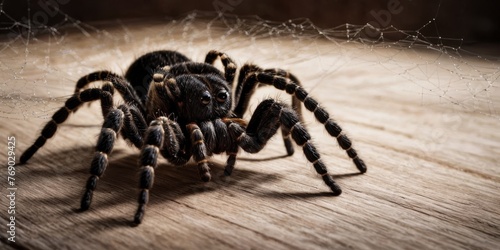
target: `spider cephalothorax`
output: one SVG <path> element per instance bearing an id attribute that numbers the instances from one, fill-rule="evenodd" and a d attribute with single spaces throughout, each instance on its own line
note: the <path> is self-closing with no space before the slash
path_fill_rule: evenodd
<path id="1" fill-rule="evenodd" d="M 179 119 L 189 122 L 200 122 L 228 116 L 231 108 L 230 90 L 228 88 L 228 84 L 219 76 L 214 74 L 212 75 L 183 75 L 167 80 L 173 82 L 168 84 L 177 84 L 179 88 L 183 90 L 178 97 L 173 97 L 178 100 L 177 102 L 177 114 L 179 115 Z"/>
<path id="2" fill-rule="evenodd" d="M 182 165 L 192 158 L 197 164 L 202 181 L 209 181 L 211 177 L 207 158 L 213 154 L 227 153 L 228 157 L 224 173 L 228 175 L 232 174 L 239 148 L 251 153 L 257 153 L 263 148 L 271 137 L 281 128 L 287 154 L 291 155 L 295 152 L 291 140 L 301 147 L 305 156 L 335 195 L 340 195 L 341 190 L 329 174 L 315 147 L 311 141 L 311 137 L 302 123 L 301 102 L 338 142 L 362 173 L 366 171 L 366 166 L 351 146 L 351 142 L 329 115 L 301 86 L 297 78 L 288 72 L 280 69 L 262 69 L 256 65 L 246 64 L 240 70 L 234 87 L 236 65 L 226 54 L 216 51 L 210 51 L 207 55 L 204 63 L 193 62 L 180 53 L 172 51 L 155 51 L 139 57 L 129 68 L 124 77 L 108 71 L 98 71 L 82 77 L 77 83 L 74 95 L 67 100 L 64 106 L 53 115 L 51 120 L 46 124 L 37 140 L 22 155 L 20 161 L 24 163 L 55 134 L 58 125 L 66 120 L 70 113 L 75 112 L 83 103 L 100 100 L 104 121 L 97 143 L 95 153 L 90 165 L 90 173 L 81 202 L 81 211 L 89 208 L 98 179 L 102 176 L 108 164 L 108 156 L 111 152 L 118 134 L 141 150 L 139 161 L 140 167 L 140 183 L 139 206 L 134 218 L 135 224 L 142 221 L 149 195 L 149 191 L 152 187 L 159 153 L 173 164 Z M 257 106 L 248 122 L 242 119 L 248 107 L 249 102 L 258 84 L 271 85 L 292 95 L 292 106 L 272 99 L 266 99 Z M 114 106 L 113 97 L 116 89 L 126 103 Z M 224 73 L 212 65 L 218 57 L 224 66 Z M 97 81 L 106 82 L 99 88 L 85 88 L 88 84 Z"/>

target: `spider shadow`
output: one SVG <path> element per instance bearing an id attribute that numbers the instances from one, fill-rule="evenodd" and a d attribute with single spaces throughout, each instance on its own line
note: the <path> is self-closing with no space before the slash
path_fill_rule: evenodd
<path id="1" fill-rule="evenodd" d="M 257 194 L 262 197 L 278 199 L 296 198 L 300 198 L 305 199 L 319 197 L 334 197 L 333 192 L 265 192 L 263 193 Z M 238 160 L 241 161 L 255 162 L 268 161 L 287 158 L 292 156 L 284 153 L 283 155 L 273 156 L 262 158 L 258 158 L 238 157 Z M 332 178 L 336 180 L 353 177 L 364 174 L 360 172 L 354 172 L 356 173 L 335 174 L 331 174 Z"/>
<path id="2" fill-rule="evenodd" d="M 134 211 L 117 216 L 108 217 L 92 217 L 88 220 L 87 213 L 92 211 L 112 208 L 123 205 L 136 206 L 138 192 L 139 174 L 138 160 L 140 151 L 121 148 L 115 148 L 109 159 L 109 164 L 105 173 L 99 181 L 90 210 L 82 213 L 79 209 L 79 202 L 84 190 L 85 182 L 89 175 L 89 168 L 94 148 L 90 146 L 76 146 L 59 152 L 44 153 L 38 154 L 26 164 L 21 165 L 24 185 L 44 189 L 44 194 L 39 197 L 30 197 L 29 200 L 34 204 L 70 204 L 70 208 L 58 209 L 57 215 L 71 216 L 76 214 L 80 218 L 98 224 L 106 223 L 106 227 L 119 227 L 132 225 L 132 216 Z M 255 187 L 255 183 L 263 183 L 276 180 L 280 176 L 267 174 L 245 169 L 237 169 L 231 177 L 224 176 L 224 165 L 214 161 L 210 161 L 212 180 L 207 183 L 201 182 L 196 164 L 191 162 L 183 166 L 175 166 L 160 157 L 158 166 L 155 172 L 155 182 L 152 190 L 148 209 L 158 209 L 159 205 L 184 197 L 206 192 L 212 192 L 228 186 L 233 186 L 239 189 L 247 190 Z M 55 212 L 51 210 L 51 206 L 41 206 L 38 212 L 50 214 Z M 49 187 L 44 186 L 48 179 L 53 184 Z M 54 190 L 54 186 L 65 191 Z"/>
<path id="3" fill-rule="evenodd" d="M 326 191 L 328 192 L 265 192 L 257 194 L 261 197 L 265 198 L 269 198 L 281 200 L 290 199 L 309 199 L 321 197 L 336 197 L 332 192 Z M 351 173 L 331 175 L 333 179 L 337 180 L 340 179 L 352 177 L 364 174 L 362 173 L 359 172 L 355 173 Z"/>
<path id="4" fill-rule="evenodd" d="M 290 155 L 285 154 L 283 155 L 273 156 L 262 158 L 257 158 L 241 157 L 237 157 L 238 161 L 256 162 L 266 161 L 270 161 L 290 157 Z"/>

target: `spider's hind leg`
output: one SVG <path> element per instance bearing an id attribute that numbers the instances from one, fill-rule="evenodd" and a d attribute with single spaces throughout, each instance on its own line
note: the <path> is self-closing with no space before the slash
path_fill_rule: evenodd
<path id="1" fill-rule="evenodd" d="M 83 211 L 89 209 L 92 199 L 94 190 L 96 189 L 98 179 L 102 176 L 108 164 L 108 156 L 112 150 L 118 134 L 121 130 L 123 126 L 125 114 L 121 109 L 113 109 L 108 113 L 102 126 L 101 132 L 99 136 L 95 150 L 96 150 L 92 161 L 91 162 L 90 172 L 91 176 L 88 178 L 85 189 L 84 195 L 82 196 L 80 209 Z"/>

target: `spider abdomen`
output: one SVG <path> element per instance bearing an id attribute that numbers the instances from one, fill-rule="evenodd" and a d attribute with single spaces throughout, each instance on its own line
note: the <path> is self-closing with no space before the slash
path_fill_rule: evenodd
<path id="1" fill-rule="evenodd" d="M 191 60 L 179 52 L 167 50 L 159 50 L 161 51 L 156 51 L 145 54 L 140 57 L 133 62 L 128 69 L 125 75 L 125 77 L 130 83 L 137 94 L 141 100 L 144 105 L 146 103 L 149 86 L 153 78 L 153 73 L 158 70 L 166 66 L 170 66 L 175 64 L 192 61 Z"/>

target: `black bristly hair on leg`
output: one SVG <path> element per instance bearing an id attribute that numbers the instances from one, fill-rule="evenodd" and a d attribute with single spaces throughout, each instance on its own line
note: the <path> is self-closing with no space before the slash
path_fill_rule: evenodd
<path id="1" fill-rule="evenodd" d="M 159 151 L 164 139 L 164 133 L 163 124 L 167 118 L 163 117 L 160 117 L 151 123 L 145 135 L 143 147 L 141 151 L 140 162 L 141 169 L 140 170 L 140 181 L 139 185 L 140 191 L 138 199 L 138 207 L 133 221 L 137 224 L 141 223 L 145 212 L 145 206 L 147 205 L 149 198 L 149 190 L 152 188 L 154 180 L 154 172 L 157 165 L 157 160 Z"/>
<path id="2" fill-rule="evenodd" d="M 75 87 L 74 94 L 77 94 L 89 84 L 93 82 L 100 81 L 108 81 L 108 79 L 115 78 L 121 78 L 121 76 L 117 74 L 110 71 L 104 70 L 100 71 L 96 71 L 88 74 L 80 78 L 77 82 Z"/>
<path id="3" fill-rule="evenodd" d="M 40 148 L 44 146 L 45 142 L 49 139 L 53 137 L 57 130 L 59 124 L 63 123 L 69 116 L 71 112 L 72 112 L 82 105 L 83 103 L 90 102 L 100 99 L 101 101 L 101 107 L 103 107 L 103 114 L 107 114 L 112 106 L 112 95 L 110 92 L 97 88 L 91 88 L 75 94 L 66 101 L 64 107 L 60 108 L 57 112 L 55 112 L 50 121 L 46 124 L 42 130 L 40 135 L 36 141 L 21 155 L 20 159 L 20 163 L 23 164 L 27 162 Z"/>
<path id="4" fill-rule="evenodd" d="M 201 129 L 195 123 L 191 123 L 186 126 L 187 130 L 190 135 L 191 144 L 192 150 L 192 154 L 194 159 L 197 164 L 201 180 L 207 183 L 211 178 L 210 169 L 208 165 L 208 160 L 207 158 L 208 154 L 203 135 Z"/>
<path id="5" fill-rule="evenodd" d="M 122 129 L 121 128 L 121 133 L 124 139 L 128 140 L 137 148 L 141 148 L 143 141 L 142 135 L 144 134 L 145 130 L 146 123 L 142 116 L 138 116 L 138 110 L 133 106 L 129 108 L 129 106 L 123 104 L 119 106 L 118 105 L 118 109 L 122 111 L 124 115 L 124 120 L 123 118 L 124 125 Z"/>
<path id="6" fill-rule="evenodd" d="M 296 76 L 285 70 L 277 68 L 271 69 L 262 69 L 256 65 L 246 64 L 241 67 L 236 88 L 234 113 L 236 117 L 242 117 L 248 109 L 249 102 L 258 86 L 266 86 L 264 85 L 259 85 L 259 82 L 253 81 L 248 81 L 246 78 L 257 73 L 264 73 L 283 77 L 289 79 L 299 86 L 302 86 Z M 293 155 L 294 151 L 294 148 L 289 137 L 289 132 L 286 128 L 282 127 L 281 131 L 287 155 Z M 292 96 L 292 108 L 298 113 L 300 121 L 304 122 L 302 114 L 302 103 L 296 96 Z"/>
<path id="7" fill-rule="evenodd" d="M 171 162 L 178 165 L 185 164 L 191 156 L 191 152 L 183 152 L 185 149 L 184 135 L 181 130 L 178 124 L 166 117 L 162 116 L 152 121 L 144 136 L 144 144 L 142 148 L 139 161 L 141 166 L 140 171 L 140 179 L 139 186 L 140 190 L 138 198 L 138 206 L 134 218 L 134 223 L 139 225 L 142 221 L 145 213 L 146 206 L 149 200 L 149 190 L 153 187 L 155 170 L 158 165 L 159 152 Z M 210 179 L 209 172 L 207 181 Z"/>
<path id="8" fill-rule="evenodd" d="M 212 50 L 207 53 L 205 60 L 205 63 L 213 65 L 216 59 L 220 58 L 224 68 L 225 74 L 225 78 L 229 85 L 230 87 L 233 84 L 236 72 L 236 65 L 232 59 L 224 53 L 214 50 Z"/>
<path id="9" fill-rule="evenodd" d="M 234 112 L 236 116 L 241 118 L 248 109 L 249 102 L 253 95 L 257 87 L 266 85 L 268 84 L 261 85 L 255 81 L 248 81 L 246 78 L 257 73 L 263 73 L 271 75 L 279 76 L 290 80 L 296 84 L 296 85 L 301 86 L 300 82 L 296 76 L 285 70 L 277 68 L 273 69 L 262 69 L 256 65 L 250 64 L 244 64 L 240 70 L 236 88 L 235 101 L 235 105 Z M 296 110 L 302 122 L 303 122 L 302 113 L 302 107 L 301 102 L 296 96 L 292 96 L 292 108 Z"/>
<path id="10" fill-rule="evenodd" d="M 144 105 L 130 83 L 123 77 L 112 72 L 108 71 L 97 71 L 86 75 L 80 78 L 77 82 L 74 92 L 75 94 L 78 93 L 89 84 L 97 81 L 101 81 L 112 84 L 113 88 L 117 90 L 125 101 L 130 104 L 136 106 L 144 113 L 145 111 Z M 76 112 L 76 110 L 73 111 Z"/>
<path id="11" fill-rule="evenodd" d="M 114 146 L 118 134 L 122 128 L 125 114 L 121 109 L 114 109 L 109 112 L 104 121 L 97 143 L 93 159 L 91 163 L 90 172 L 91 176 L 88 178 L 84 193 L 81 200 L 80 210 L 84 211 L 89 208 L 92 201 L 93 193 L 96 188 L 98 180 L 104 173 L 108 164 L 108 158 Z"/>

